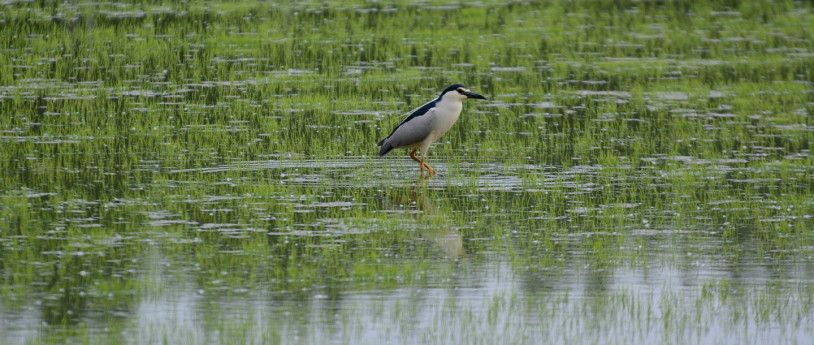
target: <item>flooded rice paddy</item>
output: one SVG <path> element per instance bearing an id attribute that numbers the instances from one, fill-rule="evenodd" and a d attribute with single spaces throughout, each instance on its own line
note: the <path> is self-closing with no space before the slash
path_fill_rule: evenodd
<path id="1" fill-rule="evenodd" d="M 5 2 L 0 5 L 0 289 L 0 343 L 469 344 L 688 344 L 810 344 L 814 339 L 814 161 L 811 157 L 814 66 L 814 8 L 801 2 L 731 4 L 717 1 L 692 3 L 605 2 L 486 2 L 471 3 L 415 2 L 167 4 Z M 434 97 L 444 86 L 461 82 L 490 99 L 466 104 L 458 124 L 429 151 L 437 177 L 420 178 L 417 165 L 400 151 L 379 159 L 375 145 L 407 112 Z"/>

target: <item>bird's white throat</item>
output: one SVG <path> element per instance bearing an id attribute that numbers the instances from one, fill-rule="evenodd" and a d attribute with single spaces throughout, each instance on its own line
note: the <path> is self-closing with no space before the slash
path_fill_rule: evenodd
<path id="1" fill-rule="evenodd" d="M 434 126 L 433 137 L 437 139 L 442 136 L 452 127 L 459 117 L 461 113 L 463 105 L 463 101 L 466 97 L 455 92 L 447 92 L 436 104 L 436 110 L 435 114 L 437 117 Z"/>

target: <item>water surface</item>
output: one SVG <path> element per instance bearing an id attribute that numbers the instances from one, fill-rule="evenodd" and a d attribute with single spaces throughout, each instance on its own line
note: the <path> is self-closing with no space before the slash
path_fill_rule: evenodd
<path id="1" fill-rule="evenodd" d="M 53 4 L 9 3 L 1 16 L 0 77 L 0 326 L 6 343 L 300 343 L 304 344 L 727 343 L 811 343 L 814 335 L 812 132 L 811 6 L 801 3 L 731 8 L 721 5 L 582 4 L 545 6 L 529 3 L 407 4 L 231 4 L 215 2 L 205 5 Z M 401 151 L 379 159 L 375 145 L 408 112 L 436 96 L 437 90 L 459 81 L 490 98 L 486 102 L 468 102 L 457 125 L 430 150 L 430 164 L 440 172 L 433 178 L 419 178 L 418 166 Z M 443 30 L 435 24 L 443 22 L 462 31 Z"/>

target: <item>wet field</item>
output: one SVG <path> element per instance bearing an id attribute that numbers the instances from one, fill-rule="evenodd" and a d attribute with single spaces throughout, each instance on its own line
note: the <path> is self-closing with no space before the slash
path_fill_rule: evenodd
<path id="1" fill-rule="evenodd" d="M 411 2 L 326 4 L 202 3 L 179 5 L 12 2 L 0 4 L 0 329 L 3 343 L 463 344 L 812 343 L 814 337 L 814 163 L 811 153 L 814 100 L 814 8 L 802 2 L 761 4 L 616 2 L 577 2 L 568 4 Z M 417 165 L 402 151 L 380 159 L 375 145 L 408 113 L 453 83 L 463 83 L 489 100 L 466 102 L 459 122 L 430 150 L 429 161 L 439 174 L 421 179 Z"/>

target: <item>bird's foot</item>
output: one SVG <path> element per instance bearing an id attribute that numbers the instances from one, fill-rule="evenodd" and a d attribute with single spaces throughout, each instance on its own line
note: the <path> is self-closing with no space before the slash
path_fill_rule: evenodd
<path id="1" fill-rule="evenodd" d="M 426 167 L 428 171 L 428 176 L 432 176 L 437 174 L 437 171 L 427 164 L 426 163 L 422 163 L 422 175 L 423 173 L 423 167 Z"/>

